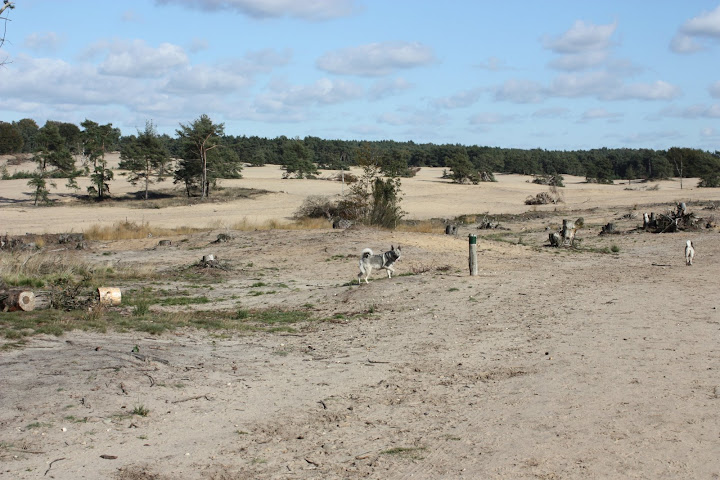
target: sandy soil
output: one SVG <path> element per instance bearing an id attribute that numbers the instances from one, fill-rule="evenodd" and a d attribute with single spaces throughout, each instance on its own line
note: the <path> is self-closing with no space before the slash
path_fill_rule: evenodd
<path id="1" fill-rule="evenodd" d="M 229 243 L 210 244 L 237 217 L 286 218 L 308 193 L 338 194 L 337 182 L 280 180 L 276 168 L 248 169 L 239 184 L 278 192 L 252 201 L 152 211 L 68 206 L 39 209 L 28 205 L 23 181 L 0 182 L 2 226 L 11 232 L 79 231 L 88 223 L 136 217 L 171 227 L 197 220 L 221 222 L 214 231 L 174 238 L 172 247 L 157 248 L 157 239 L 91 243 L 87 250 L 69 253 L 97 263 L 109 258 L 159 271 L 191 263 L 205 253 L 214 253 L 234 267 L 207 295 L 214 301 L 200 308 L 308 307 L 321 320 L 298 326 L 295 333 L 231 335 L 184 330 L 166 334 L 72 332 L 62 337 L 35 336 L 25 348 L 0 352 L 0 478 L 229 479 L 428 478 L 574 479 L 597 478 L 720 478 L 720 317 L 718 313 L 717 276 L 720 251 L 717 229 L 658 235 L 633 230 L 641 220 L 622 217 L 630 211 L 662 211 L 681 199 L 701 217 L 713 215 L 700 200 L 720 200 L 720 193 L 662 181 L 655 192 L 640 185 L 593 186 L 568 178 L 564 205 L 536 208 L 554 213 L 545 219 L 507 222 L 510 242 L 479 238 L 479 276 L 468 276 L 468 233 L 487 234 L 472 225 L 463 226 L 458 236 L 367 229 L 233 232 Z M 423 169 L 417 178 L 404 182 L 404 207 L 412 218 L 449 217 L 459 214 L 524 212 L 523 198 L 546 189 L 518 176 L 499 176 L 496 185 L 448 186 L 434 169 Z M 364 246 L 379 251 L 392 245 L 403 245 L 396 278 L 374 273 L 369 285 L 348 285 L 357 274 L 357 256 Z M 547 248 L 545 227 L 583 215 L 582 251 Z M 248 294 L 257 279 L 289 288 L 259 296 Z M 695 266 L 684 266 L 683 245 L 691 237 L 697 250 Z M 624 235 L 598 236 L 601 224 L 613 220 Z M 616 255 L 595 252 L 612 244 L 620 249 Z M 146 417 L 129 414 L 140 405 L 150 410 Z"/>

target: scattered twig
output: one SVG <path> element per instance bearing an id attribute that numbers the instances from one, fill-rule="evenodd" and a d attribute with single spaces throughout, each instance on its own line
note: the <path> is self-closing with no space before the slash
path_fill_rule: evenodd
<path id="1" fill-rule="evenodd" d="M 321 401 L 316 402 L 322 405 L 323 409 L 327 410 L 327 406 L 323 400 L 319 400 Z"/>
<path id="2" fill-rule="evenodd" d="M 369 359 L 366 361 L 371 364 L 388 364 L 392 362 L 382 361 L 377 361 Z"/>
<path id="3" fill-rule="evenodd" d="M 211 399 L 206 395 L 200 395 L 196 396 L 183 399 L 170 402 L 174 404 L 204 398 L 209 401 L 211 401 Z"/>
<path id="4" fill-rule="evenodd" d="M 320 467 L 320 464 L 314 461 L 307 458 L 305 458 L 305 461 L 310 464 L 316 467 Z"/>
<path id="5" fill-rule="evenodd" d="M 150 375 L 146 373 L 145 372 L 145 376 L 147 376 L 150 380 L 151 383 L 150 384 L 151 387 L 154 386 L 155 382 L 154 378 Z"/>
<path id="6" fill-rule="evenodd" d="M 165 364 L 165 365 L 169 365 L 170 363 L 169 361 L 155 356 L 145 355 L 135 352 L 130 352 L 130 355 L 140 360 L 145 361 L 153 361 Z"/>
<path id="7" fill-rule="evenodd" d="M 48 469 L 45 471 L 44 476 L 49 472 L 53 465 L 55 463 L 62 460 L 63 460 L 67 459 L 63 457 L 64 458 L 59 458 L 54 460 L 50 462 Z"/>

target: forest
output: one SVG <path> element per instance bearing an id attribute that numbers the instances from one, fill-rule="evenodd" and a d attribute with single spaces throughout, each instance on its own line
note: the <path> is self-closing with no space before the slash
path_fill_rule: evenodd
<path id="1" fill-rule="evenodd" d="M 558 177 L 564 174 L 585 177 L 588 182 L 609 183 L 617 179 L 648 181 L 673 177 L 700 178 L 699 187 L 720 187 L 720 153 L 678 146 L 665 150 L 618 148 L 603 148 L 570 151 L 506 148 L 495 146 L 401 142 L 389 140 L 373 141 L 326 139 L 310 136 L 301 139 L 282 136 L 274 138 L 227 134 L 223 124 L 215 124 L 206 114 L 187 124 L 180 123 L 175 136 L 158 133 L 150 121 L 144 130 L 126 136 L 110 124 L 103 125 L 87 120 L 79 126 L 72 123 L 49 121 L 41 128 L 31 119 L 0 123 L 0 154 L 31 154 L 45 177 L 71 177 L 82 172 L 70 160 L 75 155 L 83 156 L 85 173 L 94 177 L 94 190 L 90 193 L 102 198 L 104 184 L 113 173 L 103 161 L 105 152 L 120 151 L 122 160 L 121 167 L 132 171 L 130 181 L 143 182 L 147 191 L 155 175 L 173 176 L 176 183 L 185 185 L 188 194 L 205 196 L 217 178 L 240 178 L 242 168 L 270 164 L 281 165 L 287 178 L 313 177 L 321 169 L 341 169 L 369 163 L 377 164 L 388 177 L 410 176 L 421 167 L 442 167 L 449 170 L 448 176 L 461 183 L 493 180 L 493 173 L 517 174 Z M 174 170 L 169 167 L 176 160 Z M 11 178 L 4 171 L 3 178 Z"/>

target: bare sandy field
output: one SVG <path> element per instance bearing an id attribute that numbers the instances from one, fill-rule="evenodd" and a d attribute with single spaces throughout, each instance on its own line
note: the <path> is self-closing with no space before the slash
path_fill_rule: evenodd
<path id="1" fill-rule="evenodd" d="M 589 185 L 567 176 L 563 204 L 530 208 L 523 199 L 547 189 L 519 176 L 499 175 L 497 183 L 474 186 L 452 185 L 441 179 L 441 169 L 422 169 L 416 178 L 403 180 L 403 207 L 411 218 L 451 217 L 463 214 L 548 211 L 546 218 L 520 216 L 501 221 L 508 230 L 478 230 L 476 224 L 463 225 L 457 236 L 360 228 L 311 230 L 229 231 L 237 220 L 288 219 L 308 194 L 340 195 L 341 184 L 325 180 L 282 180 L 277 167 L 245 168 L 243 179 L 222 184 L 265 189 L 274 193 L 234 202 L 161 209 L 80 206 L 71 201 L 49 208 L 32 207 L 25 181 L 0 181 L 0 225 L 9 234 L 81 231 L 89 225 L 128 219 L 160 226 L 209 225 L 212 231 L 171 238 L 172 246 L 159 248 L 157 238 L 89 243 L 87 249 L 56 253 L 98 264 L 124 264 L 162 273 L 196 262 L 202 254 L 213 253 L 233 268 L 207 273 L 215 279 L 197 290 L 212 302 L 184 309 L 284 308 L 309 310 L 317 318 L 286 332 L 245 334 L 185 329 L 157 335 L 135 332 L 73 332 L 60 336 L 35 336 L 23 348 L 0 350 L 0 479 L 116 479 L 455 479 L 720 478 L 720 320 L 717 281 L 720 248 L 717 228 L 657 235 L 637 229 L 642 211 L 664 212 L 680 200 L 701 218 L 713 217 L 712 203 L 720 201 L 718 190 L 697 189 L 693 180 L 659 182 L 657 190 L 646 184 Z M 369 285 L 355 285 L 359 252 L 366 246 L 380 252 L 392 245 L 403 245 L 396 277 L 374 272 Z M 582 215 L 587 226 L 578 232 L 581 249 L 548 248 L 546 229 Z M 478 234 L 479 276 L 468 275 L 468 238 Z M 698 254 L 692 267 L 684 266 L 683 249 L 686 239 L 693 239 Z M 599 236 L 600 227 L 611 220 L 623 234 Z M 110 187 L 114 194 L 133 189 L 121 178 Z M 231 233 L 230 242 L 213 244 L 219 233 Z M 131 412 L 141 406 L 149 411 L 145 417 Z"/>

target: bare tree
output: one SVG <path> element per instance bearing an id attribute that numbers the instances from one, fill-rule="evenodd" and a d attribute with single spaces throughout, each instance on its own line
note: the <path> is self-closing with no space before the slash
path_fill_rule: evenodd
<path id="1" fill-rule="evenodd" d="M 2 17 L 2 14 L 7 10 L 11 10 L 15 8 L 15 3 L 8 0 L 3 0 L 3 4 L 0 8 L 0 20 L 3 20 L 2 34 L 0 37 L 0 48 L 2 48 L 5 42 L 6 37 L 7 23 L 9 19 L 6 17 Z M 5 65 L 7 62 L 4 60 L 0 60 L 0 66 Z"/>

